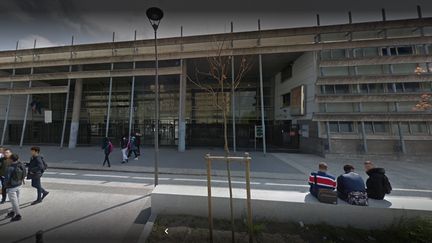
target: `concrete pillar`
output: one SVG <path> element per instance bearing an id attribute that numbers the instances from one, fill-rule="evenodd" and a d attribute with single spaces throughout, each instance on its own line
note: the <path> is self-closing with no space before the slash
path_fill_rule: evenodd
<path id="1" fill-rule="evenodd" d="M 186 60 L 181 60 L 181 62 L 182 74 L 180 75 L 179 92 L 179 112 L 178 114 L 179 118 L 178 126 L 178 150 L 179 152 L 183 152 L 185 151 L 186 127 L 185 117 L 186 105 L 186 101 L 187 69 L 187 65 Z"/>
<path id="2" fill-rule="evenodd" d="M 70 131 L 69 142 L 69 148 L 75 148 L 77 143 L 79 127 L 80 114 L 82 97 L 82 85 L 83 87 L 82 79 L 76 79 L 75 84 L 74 93 L 74 97 L 72 115 Z"/>

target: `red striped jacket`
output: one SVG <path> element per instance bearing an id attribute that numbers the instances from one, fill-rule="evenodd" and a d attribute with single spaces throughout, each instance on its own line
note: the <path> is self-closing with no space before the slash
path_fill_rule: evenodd
<path id="1" fill-rule="evenodd" d="M 335 177 L 332 176 L 323 172 L 318 171 L 320 172 L 314 173 L 314 172 L 310 174 L 308 181 L 309 185 L 311 185 L 311 187 L 315 187 L 315 175 L 316 177 L 316 187 L 319 189 L 330 189 L 334 190 L 337 186 L 336 180 Z"/>

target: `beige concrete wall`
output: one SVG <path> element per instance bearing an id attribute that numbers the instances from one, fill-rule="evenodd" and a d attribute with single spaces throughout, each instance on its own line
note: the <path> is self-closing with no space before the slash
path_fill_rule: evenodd
<path id="1" fill-rule="evenodd" d="M 318 110 L 318 105 L 314 102 L 315 92 L 315 83 L 317 78 L 316 65 L 316 61 L 313 52 L 306 52 L 294 61 L 292 69 L 292 77 L 289 79 L 282 82 L 281 77 L 281 73 L 278 73 L 275 78 L 275 120 L 297 120 L 312 119 L 312 113 Z M 305 116 L 290 116 L 290 107 L 283 107 L 282 95 L 290 92 L 292 88 L 299 86 L 300 84 L 305 86 Z"/>

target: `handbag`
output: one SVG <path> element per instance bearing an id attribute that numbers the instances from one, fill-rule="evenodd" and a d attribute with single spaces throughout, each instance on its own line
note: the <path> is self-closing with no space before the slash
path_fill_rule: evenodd
<path id="1" fill-rule="evenodd" d="M 317 198 L 319 202 L 330 204 L 337 204 L 337 192 L 333 190 L 327 189 L 318 189 Z M 317 185 L 317 177 L 315 174 L 314 179 L 314 183 L 316 187 Z"/>

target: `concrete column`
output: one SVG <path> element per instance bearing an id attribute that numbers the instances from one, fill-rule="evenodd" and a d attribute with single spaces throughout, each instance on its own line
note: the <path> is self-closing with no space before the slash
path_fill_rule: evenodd
<path id="1" fill-rule="evenodd" d="M 82 79 L 76 79 L 75 84 L 74 93 L 74 97 L 72 115 L 69 140 L 69 148 L 75 148 L 77 143 L 79 126 L 80 115 L 82 96 L 82 85 L 83 87 Z"/>
<path id="2" fill-rule="evenodd" d="M 326 134 L 327 138 L 328 150 L 329 154 L 332 150 L 331 147 L 331 143 L 330 128 L 330 124 L 327 120 L 326 125 Z"/>
<path id="3" fill-rule="evenodd" d="M 185 119 L 186 103 L 186 99 L 187 71 L 187 67 L 186 60 L 181 60 L 181 62 L 182 74 L 180 75 L 179 92 L 179 112 L 178 117 L 179 115 L 178 130 L 178 150 L 179 152 L 183 152 L 185 151 L 186 125 Z"/>

